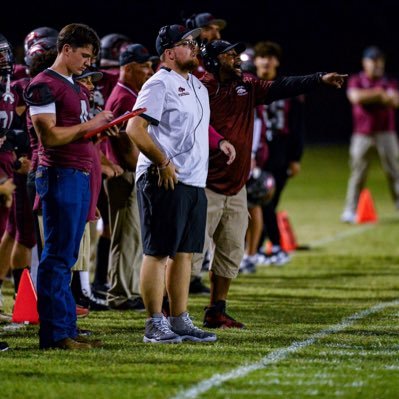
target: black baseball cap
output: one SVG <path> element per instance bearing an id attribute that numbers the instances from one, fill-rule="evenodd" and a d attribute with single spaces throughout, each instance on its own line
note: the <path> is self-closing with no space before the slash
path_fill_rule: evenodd
<path id="1" fill-rule="evenodd" d="M 207 44 L 207 51 L 209 55 L 215 57 L 219 55 L 227 52 L 234 49 L 238 55 L 244 51 L 245 51 L 246 47 L 245 43 L 240 42 L 233 44 L 227 41 L 223 40 L 215 40 Z"/>
<path id="2" fill-rule="evenodd" d="M 121 53 L 119 57 L 119 62 L 121 66 L 128 64 L 132 62 L 142 63 L 146 62 L 150 60 L 151 56 L 147 48 L 140 44 L 129 44 Z"/>
<path id="3" fill-rule="evenodd" d="M 200 13 L 195 16 L 195 22 L 197 27 L 201 28 L 205 26 L 212 25 L 217 25 L 221 30 L 225 28 L 227 22 L 223 19 L 218 19 L 214 17 L 211 13 Z"/>
<path id="4" fill-rule="evenodd" d="M 363 52 L 363 58 L 376 59 L 385 58 L 385 54 L 384 53 L 379 47 L 375 46 L 368 46 Z"/>
<path id="5" fill-rule="evenodd" d="M 193 40 L 199 36 L 201 32 L 201 28 L 191 29 L 193 30 L 188 29 L 184 26 L 175 24 L 176 25 L 168 25 L 161 28 L 157 37 L 156 42 L 156 49 L 159 55 L 162 55 L 165 50 L 173 47 L 177 43 L 183 40 L 189 36 L 193 36 Z"/>
<path id="6" fill-rule="evenodd" d="M 92 67 L 87 67 L 83 72 L 81 75 L 75 75 L 74 78 L 76 80 L 82 79 L 87 77 L 91 76 L 92 80 L 92 82 L 96 82 L 102 79 L 103 75 L 103 73 Z"/>

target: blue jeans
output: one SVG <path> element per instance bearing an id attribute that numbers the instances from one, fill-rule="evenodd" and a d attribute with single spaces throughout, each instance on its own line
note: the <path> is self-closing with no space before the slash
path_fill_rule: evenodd
<path id="1" fill-rule="evenodd" d="M 73 338 L 77 337 L 76 316 L 76 305 L 70 288 L 71 276 L 71 270 L 78 257 L 80 243 L 84 230 L 89 209 L 90 195 L 90 183 L 88 174 L 75 169 L 39 166 L 36 173 L 36 190 L 41 199 L 43 219 L 44 239 L 44 246 L 39 265 L 37 281 L 38 309 L 40 321 L 39 339 L 41 348 L 51 347 L 55 342 L 68 337 Z"/>

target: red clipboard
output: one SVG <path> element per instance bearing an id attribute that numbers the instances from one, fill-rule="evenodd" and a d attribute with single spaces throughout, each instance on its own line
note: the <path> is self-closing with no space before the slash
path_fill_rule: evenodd
<path id="1" fill-rule="evenodd" d="M 139 115 L 143 113 L 148 109 L 145 108 L 138 108 L 138 109 L 122 115 L 106 124 L 91 131 L 90 131 L 83 136 L 86 140 L 109 128 L 116 125 L 120 124 L 125 121 L 135 116 Z"/>

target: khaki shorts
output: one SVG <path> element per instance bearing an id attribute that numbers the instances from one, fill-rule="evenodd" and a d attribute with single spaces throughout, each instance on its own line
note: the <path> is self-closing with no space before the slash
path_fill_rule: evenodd
<path id="1" fill-rule="evenodd" d="M 245 240 L 245 236 L 248 224 L 248 215 L 246 190 L 244 186 L 238 194 L 232 196 L 228 196 L 216 193 L 208 189 L 205 190 L 208 202 L 207 221 L 204 250 L 202 254 L 194 254 L 192 266 L 192 275 L 198 275 L 201 268 L 205 252 L 209 249 L 212 241 L 214 245 L 213 258 L 210 269 L 218 276 L 229 278 L 234 278 L 237 276 L 240 264 L 244 254 Z"/>
<path id="2" fill-rule="evenodd" d="M 74 271 L 90 271 L 90 260 L 91 254 L 90 249 L 90 222 L 86 222 L 85 228 L 80 244 L 79 253 L 78 258 L 75 264 L 71 270 Z"/>

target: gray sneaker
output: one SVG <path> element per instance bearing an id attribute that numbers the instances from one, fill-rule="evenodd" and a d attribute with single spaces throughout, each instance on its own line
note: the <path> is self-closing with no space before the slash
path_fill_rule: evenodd
<path id="1" fill-rule="evenodd" d="M 169 317 L 169 321 L 171 326 L 172 331 L 179 335 L 183 341 L 184 340 L 198 342 L 213 342 L 217 340 L 217 336 L 213 333 L 206 332 L 195 326 L 192 321 L 187 312 L 183 312 L 180 316 L 176 317 Z"/>
<path id="2" fill-rule="evenodd" d="M 158 316 L 147 319 L 145 327 L 145 334 L 142 342 L 149 343 L 182 343 L 182 337 L 171 330 L 171 327 L 168 320 L 163 316 Z"/>

